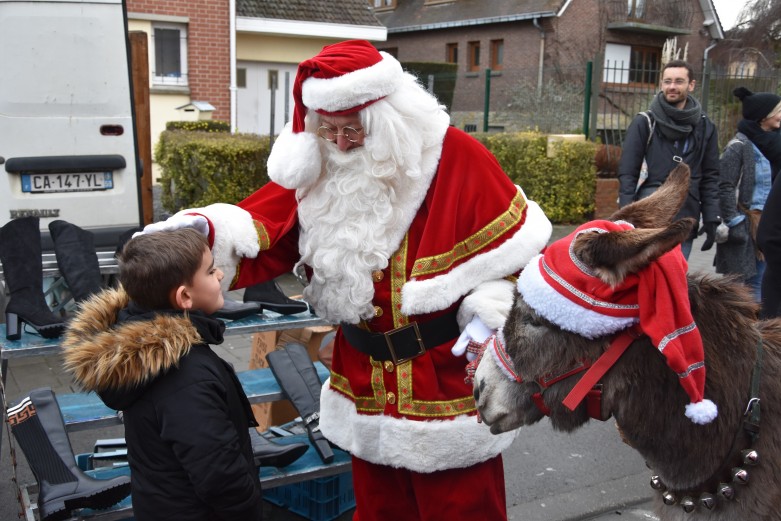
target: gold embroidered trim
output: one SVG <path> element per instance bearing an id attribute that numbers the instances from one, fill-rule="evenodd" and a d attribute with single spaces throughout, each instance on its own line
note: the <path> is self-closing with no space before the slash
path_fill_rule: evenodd
<path id="1" fill-rule="evenodd" d="M 486 226 L 465 240 L 456 244 L 452 250 L 445 253 L 416 260 L 412 269 L 411 278 L 447 270 L 457 261 L 474 253 L 490 244 L 516 225 L 521 219 L 526 206 L 526 201 L 518 190 L 508 209 Z"/>
<path id="2" fill-rule="evenodd" d="M 270 249 L 270 238 L 268 233 L 264 225 L 260 222 L 256 220 L 252 220 L 255 227 L 258 239 L 259 251 L 265 251 Z"/>
<path id="3" fill-rule="evenodd" d="M 406 273 L 406 266 L 408 251 L 408 234 L 405 235 L 397 252 L 393 254 L 390 267 L 391 301 L 394 329 L 408 324 L 408 317 L 401 313 L 402 295 L 402 286 L 407 282 Z"/>
<path id="4" fill-rule="evenodd" d="M 408 416 L 439 417 L 455 416 L 474 412 L 476 408 L 474 398 L 470 395 L 459 399 L 444 401 L 426 401 L 413 399 L 412 370 L 412 361 L 408 361 L 397 366 L 396 371 L 398 386 L 398 408 L 400 414 Z"/>
<path id="5" fill-rule="evenodd" d="M 354 401 L 357 410 L 365 412 L 376 413 L 384 412 L 386 397 L 382 371 L 382 364 L 378 362 L 372 361 L 372 373 L 371 378 L 374 396 L 355 396 L 351 388 L 348 380 L 343 376 L 332 372 L 330 376 L 330 386 L 338 390 L 348 396 Z"/>

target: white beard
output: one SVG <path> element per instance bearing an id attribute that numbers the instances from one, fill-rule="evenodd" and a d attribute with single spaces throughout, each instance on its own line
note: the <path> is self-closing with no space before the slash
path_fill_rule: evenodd
<path id="1" fill-rule="evenodd" d="M 325 166 L 320 177 L 311 187 L 299 191 L 300 200 L 298 210 L 301 229 L 299 244 L 301 259 L 298 265 L 305 264 L 312 268 L 313 273 L 309 286 L 304 289 L 304 298 L 321 317 L 334 322 L 354 323 L 375 317 L 372 301 L 374 294 L 372 271 L 386 268 L 390 257 L 398 246 L 408 223 L 397 206 L 397 186 L 402 178 L 387 161 L 380 167 L 365 146 L 344 153 L 325 141 L 321 147 Z"/>

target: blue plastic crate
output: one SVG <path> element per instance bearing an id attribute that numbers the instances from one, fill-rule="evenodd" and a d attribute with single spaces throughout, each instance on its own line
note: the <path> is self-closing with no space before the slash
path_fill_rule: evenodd
<path id="1" fill-rule="evenodd" d="M 284 486 L 277 487 L 263 491 L 264 499 L 278 506 L 286 507 L 291 511 L 312 521 L 331 521 L 350 509 L 355 507 L 355 498 L 352 483 L 352 472 L 348 472 L 329 477 L 319 478 Z"/>

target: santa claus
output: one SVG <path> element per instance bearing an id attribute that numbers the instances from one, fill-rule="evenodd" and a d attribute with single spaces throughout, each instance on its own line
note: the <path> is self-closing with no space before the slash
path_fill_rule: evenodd
<path id="1" fill-rule="evenodd" d="M 452 126 L 445 110 L 393 57 L 364 41 L 348 41 L 324 47 L 318 55 L 300 64 L 294 84 L 295 116 L 275 142 L 267 164 L 271 182 L 237 205 L 218 204 L 184 211 L 146 231 L 183 225 L 198 226 L 210 237 L 216 263 L 225 273 L 226 290 L 245 287 L 297 269 L 306 272 L 309 282 L 303 295 L 318 315 L 340 325 L 335 340 L 331 377 L 322 387 L 320 427 L 328 440 L 352 454 L 357 520 L 506 519 L 501 451 L 509 446 L 517 433 L 494 436 L 477 419 L 471 386 L 464 383 L 467 343 L 482 340 L 503 323 L 513 301 L 514 277 L 547 243 L 552 227 L 540 208 L 509 180 L 493 156 L 478 141 Z"/>

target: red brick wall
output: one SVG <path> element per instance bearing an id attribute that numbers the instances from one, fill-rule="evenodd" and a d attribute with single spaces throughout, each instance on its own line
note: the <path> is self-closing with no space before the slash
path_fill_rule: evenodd
<path id="1" fill-rule="evenodd" d="M 127 12 L 185 17 L 189 19 L 187 30 L 188 46 L 188 75 L 191 100 L 207 101 L 215 107 L 213 119 L 230 121 L 230 41 L 229 4 L 228 0 L 127 0 Z"/>

